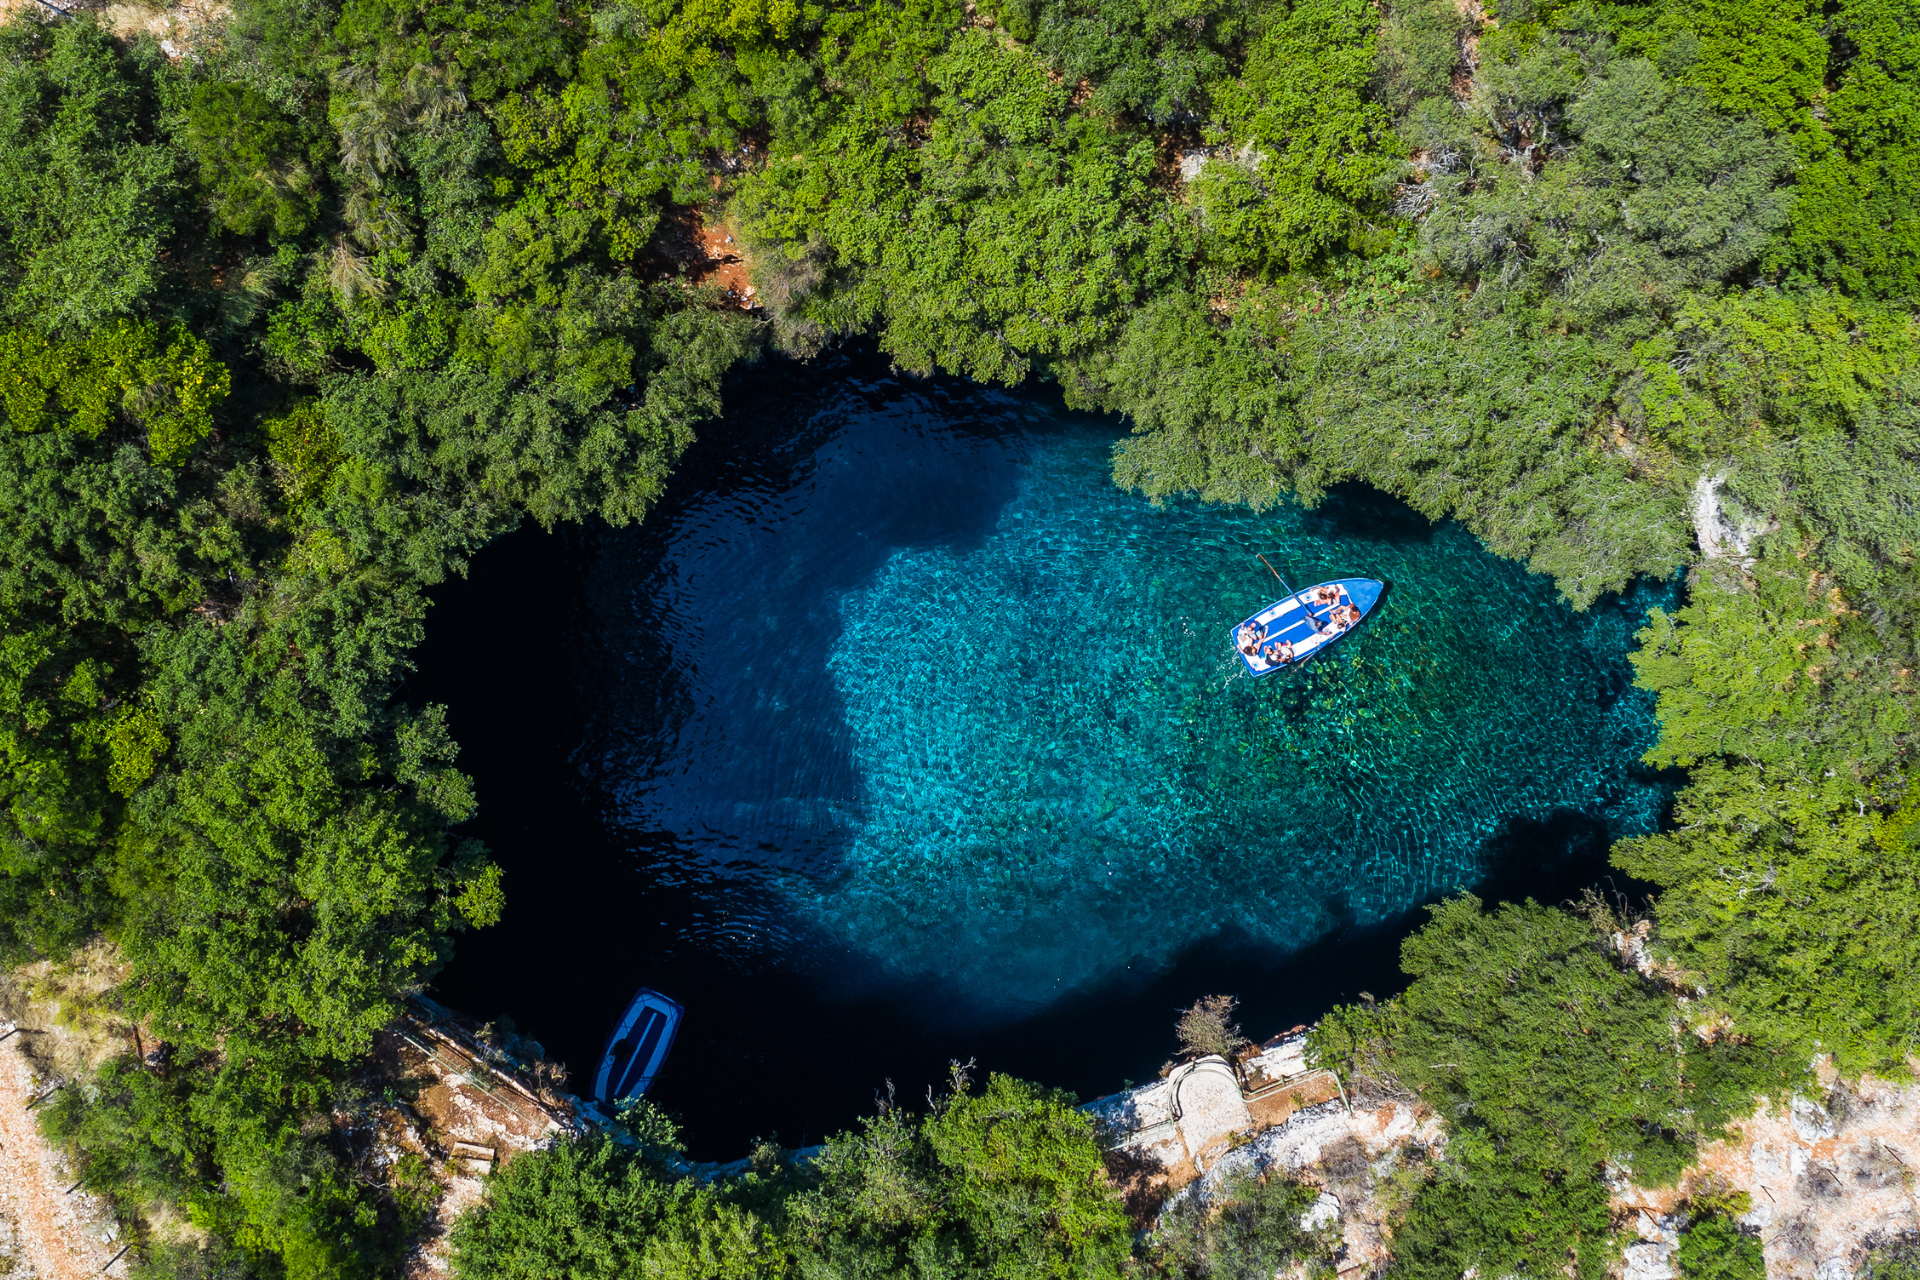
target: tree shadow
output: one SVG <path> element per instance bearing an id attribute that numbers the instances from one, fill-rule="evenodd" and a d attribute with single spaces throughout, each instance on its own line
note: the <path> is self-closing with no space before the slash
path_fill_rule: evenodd
<path id="1" fill-rule="evenodd" d="M 1397 545 L 1421 544 L 1431 541 L 1440 523 L 1423 515 L 1398 498 L 1358 481 L 1333 485 L 1319 504 L 1302 512 L 1302 528 L 1317 537 L 1332 539 L 1365 539 Z"/>

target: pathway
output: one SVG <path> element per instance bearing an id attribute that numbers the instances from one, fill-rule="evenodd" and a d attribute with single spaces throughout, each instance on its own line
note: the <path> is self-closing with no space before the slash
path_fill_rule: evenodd
<path id="1" fill-rule="evenodd" d="M 0 1043 L 0 1270 L 10 1257 L 13 1280 L 88 1280 L 101 1274 L 119 1250 L 113 1219 L 102 1200 L 82 1190 L 67 1191 L 73 1180 L 65 1159 L 43 1142 L 28 1104 L 39 1095 L 37 1077 L 26 1055 L 18 1050 L 28 1033 L 20 1031 Z M 119 1275 L 127 1263 L 112 1263 L 112 1274 Z M 11 1024 L 0 1023 L 0 1035 L 13 1030 Z"/>

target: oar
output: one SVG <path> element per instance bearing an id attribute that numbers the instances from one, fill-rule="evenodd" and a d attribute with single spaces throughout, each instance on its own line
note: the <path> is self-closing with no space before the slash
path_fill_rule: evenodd
<path id="1" fill-rule="evenodd" d="M 1311 602 L 1303 599 L 1300 593 L 1294 591 L 1278 573 L 1262 553 L 1256 553 L 1257 556 L 1294 600 L 1302 605 L 1307 618 L 1317 633 L 1322 630 L 1318 619 L 1313 615 Z"/>

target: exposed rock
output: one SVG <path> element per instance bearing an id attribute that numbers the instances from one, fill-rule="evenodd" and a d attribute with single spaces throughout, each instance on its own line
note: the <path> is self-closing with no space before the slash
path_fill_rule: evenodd
<path id="1" fill-rule="evenodd" d="M 1726 472 L 1706 472 L 1699 477 L 1692 490 L 1691 507 L 1697 542 L 1704 557 L 1736 563 L 1745 569 L 1753 560 L 1753 544 L 1779 527 L 1777 519 L 1760 520 L 1748 515 L 1732 516 L 1719 496 L 1729 477 Z"/>
<path id="2" fill-rule="evenodd" d="M 1211 160 L 1231 164 L 1256 173 L 1263 165 L 1267 156 L 1250 142 L 1238 148 L 1222 147 L 1190 149 L 1181 153 L 1178 168 L 1181 181 L 1186 184 L 1194 181 Z"/>
<path id="3" fill-rule="evenodd" d="M 1328 1102 L 1297 1112 L 1281 1124 L 1258 1133 L 1253 1140 L 1226 1154 L 1204 1177 L 1204 1185 L 1210 1190 L 1238 1176 L 1274 1172 L 1297 1174 L 1318 1163 L 1328 1148 L 1353 1132 L 1348 1113 L 1339 1102 Z"/>
<path id="4" fill-rule="evenodd" d="M 1770 1277 L 1780 1280 L 1850 1280 L 1859 1273 L 1872 1247 L 1920 1231 L 1920 1207 L 1912 1171 L 1920 1170 L 1920 1085 L 1867 1078 L 1841 1083 L 1824 1061 L 1818 1071 L 1828 1090 L 1824 1097 L 1795 1096 L 1785 1108 L 1766 1105 L 1737 1126 L 1733 1137 L 1703 1147 L 1697 1164 L 1682 1180 L 1682 1187 L 1704 1176 L 1751 1197 L 1751 1207 L 1739 1224 L 1759 1233 Z M 1678 1206 L 1685 1193 L 1679 1188 L 1654 1191 L 1628 1187 L 1617 1194 L 1615 1205 L 1656 1226 Z M 1652 1269 L 1662 1241 L 1644 1240 L 1629 1250 L 1628 1280 L 1655 1280 Z"/>
<path id="5" fill-rule="evenodd" d="M 1642 1241 L 1663 1245 L 1670 1249 L 1678 1246 L 1680 1222 L 1672 1216 L 1655 1216 L 1643 1210 L 1636 1215 L 1635 1225 L 1636 1233 Z"/>
<path id="6" fill-rule="evenodd" d="M 107 1199 L 77 1185 L 78 1173 L 64 1154 L 43 1140 L 34 1111 L 46 1100 L 111 1057 L 146 1047 L 139 1028 L 125 1018 L 115 992 L 128 971 L 113 946 L 98 940 L 58 961 L 41 961 L 0 973 L 0 1274 L 44 1280 L 74 1280 L 99 1275 L 123 1250 L 125 1230 Z"/>
<path id="7" fill-rule="evenodd" d="M 196 44 L 204 39 L 211 28 L 225 20 L 231 10 L 225 0 L 174 0 L 173 4 L 155 0 L 0 0 L 0 20 L 8 20 L 20 11 L 34 11 L 44 16 L 52 12 L 92 15 L 116 35 L 129 40 L 152 34 L 167 57 L 176 59 L 190 55 Z"/>
<path id="8" fill-rule="evenodd" d="M 425 1280 L 449 1273 L 449 1230 L 460 1214 L 483 1196 L 484 1178 L 522 1153 L 545 1147 L 561 1135 L 582 1131 L 585 1122 L 570 1097 L 539 1087 L 510 1064 L 503 1063 L 466 1018 L 429 1000 L 416 999 L 414 1009 L 378 1037 L 372 1061 L 379 1076 L 413 1097 L 411 1107 L 388 1109 L 378 1117 L 375 1132 L 365 1138 L 369 1164 L 391 1166 L 411 1155 L 422 1159 L 442 1192 L 408 1259 L 404 1273 L 408 1280 Z M 520 1050 L 537 1055 L 538 1044 L 522 1040 Z"/>
<path id="9" fill-rule="evenodd" d="M 1341 1215 L 1339 1199 L 1328 1193 L 1322 1192 L 1313 1206 L 1301 1215 L 1300 1222 L 1301 1230 L 1314 1231 L 1339 1223 Z"/>
<path id="10" fill-rule="evenodd" d="M 1677 1270 L 1673 1257 L 1679 1242 L 1679 1224 L 1675 1218 L 1642 1211 L 1635 1216 L 1635 1230 L 1640 1240 L 1627 1246 L 1624 1252 L 1625 1266 L 1623 1280 L 1675 1280 Z"/>
<path id="11" fill-rule="evenodd" d="M 1671 1264 L 1672 1247 L 1654 1242 L 1641 1241 L 1628 1246 L 1625 1251 L 1625 1263 L 1624 1280 L 1675 1280 L 1676 1272 Z"/>
<path id="12" fill-rule="evenodd" d="M 1208 1057 L 1177 1070 L 1168 1078 L 1174 1118 L 1196 1167 L 1202 1167 L 1227 1148 L 1231 1136 L 1247 1131 L 1253 1120 L 1241 1093 L 1239 1081 L 1229 1064 L 1222 1058 Z"/>
<path id="13" fill-rule="evenodd" d="M 100 1275 L 122 1249 L 121 1229 L 107 1200 L 77 1186 L 75 1171 L 63 1154 L 43 1141 L 31 1108 L 61 1085 L 58 1077 L 48 1079 L 29 1044 L 30 1034 L 9 1020 L 0 1024 L 0 1140 L 0 1273 L 27 1280 L 81 1280 Z"/>
<path id="14" fill-rule="evenodd" d="M 1239 1106 L 1226 1087 L 1236 1065 L 1218 1057 L 1184 1064 L 1162 1081 L 1088 1104 L 1106 1130 L 1110 1166 L 1142 1225 L 1174 1198 L 1221 1196 L 1240 1178 L 1276 1174 L 1320 1187 L 1320 1196 L 1302 1218 L 1303 1228 L 1339 1231 L 1339 1274 L 1347 1280 L 1374 1273 L 1390 1259 L 1381 1189 L 1401 1162 L 1423 1159 L 1446 1142 L 1439 1118 L 1412 1099 L 1394 1098 L 1357 1106 L 1332 1087 L 1315 1092 L 1326 1076 L 1306 1063 L 1303 1036 L 1292 1035 L 1272 1040 L 1238 1064 Z M 1821 1088 L 1781 1104 L 1763 1105 L 1725 1140 L 1707 1144 L 1677 1186 L 1655 1190 L 1637 1187 L 1625 1167 L 1608 1171 L 1618 1221 L 1635 1236 L 1625 1247 L 1619 1280 L 1679 1280 L 1676 1255 L 1686 1224 L 1688 1188 L 1707 1182 L 1751 1197 L 1738 1225 L 1758 1235 L 1772 1280 L 1855 1280 L 1873 1247 L 1920 1235 L 1915 1173 L 1920 1171 L 1920 1084 L 1864 1079 L 1844 1083 L 1825 1060 L 1816 1065 Z M 1644 948 L 1644 930 L 1634 929 L 1614 939 L 1623 956 L 1657 970 Z"/>
<path id="15" fill-rule="evenodd" d="M 1791 1122 L 1796 1135 L 1804 1142 L 1810 1144 L 1835 1136 L 1833 1120 L 1827 1109 L 1818 1103 L 1796 1094 L 1790 1101 Z"/>
<path id="16" fill-rule="evenodd" d="M 1241 1179 L 1274 1173 L 1320 1186 L 1320 1195 L 1300 1218 L 1304 1230 L 1337 1232 L 1336 1267 L 1347 1280 L 1375 1273 L 1388 1259 L 1386 1226 L 1373 1189 L 1411 1156 L 1443 1145 L 1444 1134 L 1438 1117 L 1406 1095 L 1373 1099 L 1378 1105 L 1351 1106 L 1336 1077 L 1306 1062 L 1304 1034 L 1298 1028 L 1242 1056 L 1237 1064 L 1216 1056 L 1182 1064 L 1161 1081 L 1087 1104 L 1105 1133 L 1109 1168 L 1142 1226 L 1175 1201 L 1189 1198 L 1212 1199 Z"/>
<path id="17" fill-rule="evenodd" d="M 1231 1136 L 1251 1127 L 1251 1119 L 1231 1067 L 1225 1059 L 1214 1056 L 1179 1065 L 1164 1080 L 1089 1103 L 1085 1109 L 1098 1121 L 1110 1150 L 1122 1152 L 1180 1186 L 1204 1169 L 1208 1157 L 1226 1149 Z"/>
<path id="18" fill-rule="evenodd" d="M 1626 964 L 1645 977 L 1652 977 L 1656 969 L 1647 944 L 1650 928 L 1640 927 L 1632 931 L 1616 931 L 1612 937 L 1613 945 Z M 1649 922 L 1641 922 L 1644 927 Z"/>

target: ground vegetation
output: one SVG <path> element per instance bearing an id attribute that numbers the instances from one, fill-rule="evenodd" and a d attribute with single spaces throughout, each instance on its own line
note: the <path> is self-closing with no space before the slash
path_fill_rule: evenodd
<path id="1" fill-rule="evenodd" d="M 498 1179 L 486 1204 L 462 1222 L 455 1240 L 454 1269 L 464 1280 L 647 1275 L 673 1278 L 898 1276 L 924 1280 L 970 1277 L 1119 1278 L 1128 1260 L 1132 1226 L 1107 1181 L 1091 1121 L 1067 1095 L 995 1074 L 976 1093 L 958 1066 L 949 1091 L 920 1116 L 890 1102 L 854 1130 L 831 1139 L 815 1160 L 799 1165 L 770 1145 L 738 1176 L 708 1184 L 674 1171 L 657 1116 L 650 1120 L 654 1141 L 636 1144 L 598 1136 L 518 1160 Z"/>
<path id="2" fill-rule="evenodd" d="M 1316 1186 L 1276 1174 L 1232 1179 L 1210 1196 L 1187 1194 L 1166 1207 L 1146 1241 L 1140 1269 L 1145 1275 L 1168 1280 L 1259 1280 L 1289 1272 L 1321 1280 L 1337 1273 L 1332 1260 L 1339 1246 L 1337 1229 L 1329 1218 L 1316 1225 L 1312 1212 L 1323 1193 Z"/>
<path id="3" fill-rule="evenodd" d="M 1160 501 L 1312 502 L 1339 482 L 1365 480 L 1552 576 L 1577 606 L 1644 576 L 1688 575 L 1687 602 L 1651 618 L 1634 659 L 1663 724 L 1650 764 L 1685 771 L 1673 824 L 1616 848 L 1618 867 L 1654 887 L 1651 973 L 1623 962 L 1589 912 L 1452 902 L 1408 946 L 1405 996 L 1335 1012 L 1318 1036 L 1343 1069 L 1393 1072 L 1447 1113 L 1457 1139 L 1408 1214 L 1399 1267 L 1591 1273 L 1608 1251 L 1596 1201 L 1609 1169 L 1670 1178 L 1696 1141 L 1823 1052 L 1846 1070 L 1899 1070 L 1919 1046 L 1920 787 L 1913 776 L 1920 488 L 1918 19 L 1913 0 L 1756 5 L 1752 0 L 1506 0 L 1491 12 L 1445 0 L 1181 0 L 1160 6 L 1053 0 L 535 0 L 241 0 L 183 56 L 83 17 L 19 11 L 0 32 L 0 959 L 56 958 L 105 935 L 130 966 L 114 998 L 151 1041 L 65 1090 L 46 1123 L 128 1211 L 183 1214 L 201 1243 L 143 1249 L 149 1274 L 364 1275 L 390 1269 L 412 1213 L 408 1189 L 347 1164 L 335 1136 L 371 1038 L 468 929 L 496 919 L 511 886 L 460 826 L 477 802 L 440 709 L 399 699 L 432 587 L 521 520 L 643 519 L 734 365 L 770 344 L 800 355 L 860 333 L 907 370 L 1056 386 L 1071 405 L 1127 415 L 1115 480 Z M 563 1237 L 612 1267 L 648 1258 L 764 1259 L 820 1276 L 902 1267 L 1089 1275 L 1120 1264 L 1106 1210 L 1085 1188 L 1065 1103 L 998 1080 L 915 1119 L 890 1111 L 844 1139 L 783 1207 L 680 1187 L 645 1159 L 584 1147 L 499 1186 L 527 1224 L 591 1183 L 571 1226 L 469 1236 L 473 1268 L 521 1266 Z M 671 245 L 690 220 L 723 221 L 751 257 L 756 306 L 705 288 Z M 1235 1251 L 1239 1218 L 1195 1228 L 1207 1257 Z M 662 1230 L 615 1242 L 604 1224 L 626 1212 Z"/>
<path id="4" fill-rule="evenodd" d="M 1724 1135 L 1725 1125 L 1751 1113 L 1757 1098 L 1785 1096 L 1807 1080 L 1804 1058 L 1790 1050 L 1699 1029 L 1684 1019 L 1668 984 L 1627 964 L 1616 941 L 1621 922 L 1591 897 L 1578 914 L 1529 902 L 1490 909 L 1469 894 L 1433 907 L 1431 921 L 1403 945 L 1403 966 L 1414 981 L 1392 1002 L 1342 1007 L 1309 1036 L 1313 1056 L 1349 1077 L 1390 1078 L 1413 1089 L 1449 1121 L 1448 1148 L 1413 1197 L 1395 1233 L 1393 1273 L 1410 1277 L 1454 1276 L 1472 1268 L 1509 1274 L 1601 1276 L 1616 1253 L 1608 1180 L 1671 1187 L 1690 1163 L 1699 1143 Z"/>

